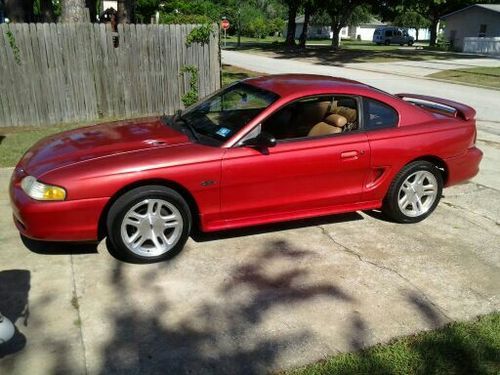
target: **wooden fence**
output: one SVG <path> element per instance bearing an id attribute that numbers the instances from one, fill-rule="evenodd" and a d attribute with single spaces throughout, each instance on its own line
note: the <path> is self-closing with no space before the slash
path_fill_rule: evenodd
<path id="1" fill-rule="evenodd" d="M 120 25 L 118 29 L 119 46 L 114 48 L 113 34 L 108 25 L 90 24 L 0 24 L 0 127 L 13 126 L 46 125 L 69 122 L 96 120 L 100 118 L 118 118 L 171 113 L 182 106 L 181 98 L 189 89 L 189 74 L 179 74 L 183 66 L 192 65 L 198 67 L 198 85 L 200 97 L 206 96 L 220 87 L 220 55 L 217 30 L 211 37 L 208 44 L 195 43 L 186 47 L 186 38 L 195 25 Z"/>

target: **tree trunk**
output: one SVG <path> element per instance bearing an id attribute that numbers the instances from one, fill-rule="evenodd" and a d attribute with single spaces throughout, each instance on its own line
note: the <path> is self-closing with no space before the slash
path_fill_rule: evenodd
<path id="1" fill-rule="evenodd" d="M 437 36 L 437 29 L 439 22 L 439 17 L 433 17 L 431 21 L 430 32 L 430 43 L 429 41 L 430 46 L 436 46 Z"/>
<path id="2" fill-rule="evenodd" d="M 299 41 L 300 48 L 305 48 L 307 39 L 309 23 L 310 19 L 311 9 L 311 5 L 307 4 L 305 8 L 304 20 L 302 32 L 300 36 Z"/>
<path id="3" fill-rule="evenodd" d="M 85 6 L 89 9 L 90 21 L 91 23 L 96 22 L 97 16 L 97 0 L 85 0 Z"/>
<path id="4" fill-rule="evenodd" d="M 33 10 L 34 0 L 5 0 L 4 4 L 5 16 L 12 22 L 29 22 L 33 21 Z"/>
<path id="5" fill-rule="evenodd" d="M 295 1 L 289 3 L 288 14 L 288 21 L 287 30 L 286 43 L 285 41 L 286 46 L 292 47 L 295 46 L 295 34 L 296 26 L 295 19 L 297 15 L 298 6 L 296 2 Z"/>
<path id="6" fill-rule="evenodd" d="M 52 2 L 52 0 L 40 0 L 40 6 L 41 16 L 42 22 L 54 22 L 55 20 L 54 10 Z"/>
<path id="7" fill-rule="evenodd" d="M 87 22 L 86 15 L 86 10 L 84 0 L 61 0 L 61 11 L 60 22 L 66 23 L 79 22 Z"/>
<path id="8" fill-rule="evenodd" d="M 340 32 L 342 28 L 338 23 L 333 23 L 331 27 L 332 34 L 332 39 L 331 48 L 334 50 L 338 50 L 340 46 Z"/>
<path id="9" fill-rule="evenodd" d="M 129 23 L 133 22 L 133 17 L 135 5 L 135 1 L 131 0 L 118 0 L 117 4 L 118 18 L 120 23 Z"/>
<path id="10" fill-rule="evenodd" d="M 414 29 L 416 30 L 415 41 L 418 41 L 419 39 L 419 28 L 417 27 Z"/>

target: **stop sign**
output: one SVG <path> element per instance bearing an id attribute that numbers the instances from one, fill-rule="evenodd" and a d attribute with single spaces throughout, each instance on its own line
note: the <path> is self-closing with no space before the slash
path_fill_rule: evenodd
<path id="1" fill-rule="evenodd" d="M 225 19 L 221 21 L 221 28 L 225 30 L 227 30 L 230 26 L 230 22 L 226 19 Z"/>

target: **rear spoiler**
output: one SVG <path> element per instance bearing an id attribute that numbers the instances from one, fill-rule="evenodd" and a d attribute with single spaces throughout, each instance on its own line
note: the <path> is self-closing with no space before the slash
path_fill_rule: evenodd
<path id="1" fill-rule="evenodd" d="M 466 121 L 469 120 L 474 119 L 476 112 L 473 108 L 464 104 L 457 102 L 449 100 L 431 96 L 412 94 L 401 93 L 395 95 L 402 99 L 416 99 L 420 101 L 428 102 L 430 104 L 422 103 L 414 103 L 424 107 L 430 107 L 430 109 L 435 109 L 445 113 L 450 114 L 455 117 L 459 117 Z M 436 104 L 442 108 L 434 107 L 432 104 Z M 447 107 L 449 108 L 443 108 L 441 106 Z"/>

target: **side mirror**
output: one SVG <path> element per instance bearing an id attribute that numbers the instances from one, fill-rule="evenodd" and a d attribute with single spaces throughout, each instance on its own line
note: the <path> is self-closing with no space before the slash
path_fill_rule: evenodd
<path id="1" fill-rule="evenodd" d="M 242 143 L 245 146 L 253 147 L 257 148 L 266 149 L 269 147 L 273 147 L 276 146 L 276 141 L 275 137 L 270 134 L 265 132 L 261 132 L 258 136 L 247 140 Z"/>

